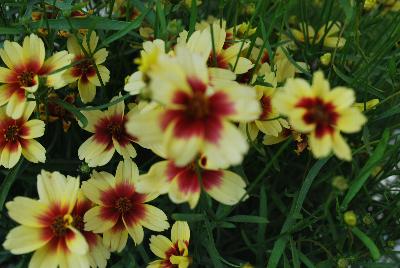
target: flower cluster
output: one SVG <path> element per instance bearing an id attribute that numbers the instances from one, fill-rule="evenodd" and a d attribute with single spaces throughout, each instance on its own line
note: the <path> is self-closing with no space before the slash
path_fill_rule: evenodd
<path id="1" fill-rule="evenodd" d="M 22 46 L 15 42 L 5 41 L 0 56 L 6 66 L 0 68 L 0 165 L 11 169 L 22 157 L 33 163 L 46 162 L 46 149 L 35 139 L 44 135 L 46 123 L 61 119 L 66 132 L 76 115 L 80 128 L 91 134 L 80 146 L 75 155 L 91 169 L 103 166 L 116 167 L 115 172 L 92 170 L 89 179 L 81 182 L 79 177 L 64 176 L 58 172 L 42 171 L 37 178 L 38 199 L 18 197 L 6 204 L 10 218 L 20 224 L 9 232 L 3 246 L 14 254 L 34 252 L 29 267 L 106 267 L 111 252 L 120 252 L 125 248 L 130 237 L 135 245 L 142 244 L 145 235 L 144 228 L 161 233 L 170 227 L 166 212 L 149 203 L 165 193 L 174 204 L 188 203 L 188 209 L 196 209 L 202 194 L 231 207 L 248 198 L 247 181 L 231 167 L 242 164 L 251 145 L 270 146 L 292 137 L 297 144 L 297 154 L 309 149 L 315 158 L 324 158 L 333 152 L 341 160 L 352 160 L 351 150 L 342 133 L 358 133 L 367 120 L 363 112 L 376 106 L 379 100 L 357 105 L 355 93 L 352 89 L 340 86 L 331 87 L 323 71 L 294 60 L 291 53 L 304 43 L 336 50 L 346 46 L 340 22 L 330 22 L 317 30 L 303 22 L 278 37 L 282 45 L 271 48 L 267 41 L 255 37 L 258 30 L 246 22 L 228 29 L 226 21 L 211 18 L 198 24 L 192 34 L 183 29 L 171 40 L 151 39 L 143 43 L 139 57 L 133 61 L 138 69 L 128 77 L 124 86 L 127 95 L 110 91 L 110 102 L 99 106 L 78 106 L 96 102 L 96 95 L 104 90 L 110 79 L 110 72 L 106 65 L 108 51 L 99 42 L 99 35 L 94 31 L 82 31 L 77 34 L 68 34 L 67 49 L 47 57 L 43 41 L 35 34 L 25 37 Z M 161 235 L 153 235 L 150 239 L 150 250 L 161 259 L 149 263 L 147 267 L 188 267 L 192 262 L 189 252 L 190 229 L 186 222 L 178 221 L 171 227 L 171 239 Z M 143 151 L 139 146 L 152 151 L 158 158 L 147 171 L 139 169 L 132 160 Z M 117 1 L 111 13 L 127 19 L 135 19 L 141 12 L 135 8 L 129 10 L 123 1 Z M 76 92 L 63 98 L 57 94 L 57 90 L 66 87 Z M 320 57 L 326 67 L 333 59 L 329 52 Z M 136 100 L 132 103 L 125 104 L 127 97 Z M 193 1 L 184 1 L 189 7 Z M 312 79 L 312 85 L 305 78 Z"/>

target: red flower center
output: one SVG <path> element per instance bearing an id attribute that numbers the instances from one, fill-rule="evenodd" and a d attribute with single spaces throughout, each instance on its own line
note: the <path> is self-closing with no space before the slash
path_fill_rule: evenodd
<path id="1" fill-rule="evenodd" d="M 296 107 L 306 108 L 306 112 L 303 116 L 304 122 L 308 124 L 316 124 L 316 137 L 321 137 L 327 134 L 331 134 L 333 131 L 337 121 L 339 115 L 335 110 L 335 106 L 330 102 L 326 102 L 318 97 L 316 98 L 304 98 L 300 100 Z"/>
<path id="2" fill-rule="evenodd" d="M 20 128 L 15 124 L 11 125 L 10 124 L 6 130 L 5 129 L 4 137 L 6 142 L 13 141 L 11 142 L 15 142 L 19 138 L 19 134 Z"/>
<path id="3" fill-rule="evenodd" d="M 115 203 L 115 207 L 121 214 L 125 214 L 126 213 L 132 208 L 132 202 L 126 197 L 121 197 L 117 199 Z"/>
<path id="4" fill-rule="evenodd" d="M 73 218 L 70 216 L 72 215 L 66 214 L 68 215 L 54 217 L 55 218 L 52 224 L 51 223 L 51 228 L 55 236 L 60 237 L 60 236 L 64 236 L 67 232 L 69 227 L 73 221 Z"/>
<path id="5" fill-rule="evenodd" d="M 107 127 L 107 128 L 110 132 L 112 136 L 118 140 L 120 140 L 121 136 L 123 135 L 124 131 L 123 127 L 119 123 L 115 122 L 110 122 L 110 123 Z"/>
<path id="6" fill-rule="evenodd" d="M 83 61 L 78 64 L 77 63 L 77 68 L 78 68 L 84 73 L 88 72 L 89 69 L 90 71 L 93 67 L 93 60 L 91 59 L 86 58 L 82 58 L 78 60 Z"/>
<path id="7" fill-rule="evenodd" d="M 73 215 L 73 225 L 76 229 L 80 231 L 84 231 L 84 224 L 83 217 L 79 215 Z"/>
<path id="8" fill-rule="evenodd" d="M 262 112 L 259 118 L 260 120 L 264 120 L 268 119 L 269 114 L 272 112 L 271 98 L 268 96 L 263 96 L 260 100 L 260 101 L 262 108 Z"/>
<path id="9" fill-rule="evenodd" d="M 31 71 L 25 71 L 23 72 L 17 76 L 17 78 L 21 86 L 26 87 L 30 87 L 35 85 L 36 83 L 34 79 L 34 73 Z"/>
<path id="10" fill-rule="evenodd" d="M 188 117 L 194 119 L 201 119 L 206 117 L 209 115 L 210 111 L 208 103 L 208 99 L 203 92 L 201 92 L 195 91 L 191 98 L 188 102 L 186 108 L 186 112 Z"/>

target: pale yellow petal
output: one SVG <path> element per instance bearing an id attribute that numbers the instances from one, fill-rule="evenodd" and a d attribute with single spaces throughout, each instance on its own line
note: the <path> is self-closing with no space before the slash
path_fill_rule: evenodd
<path id="1" fill-rule="evenodd" d="M 162 210 L 151 205 L 145 204 L 144 203 L 145 213 L 145 217 L 141 220 L 141 224 L 146 228 L 151 229 L 149 230 L 160 232 L 165 230 L 169 228 L 169 224 L 167 220 L 168 220 L 166 215 Z"/>
<path id="2" fill-rule="evenodd" d="M 29 227 L 22 225 L 12 229 L 7 235 L 5 242 L 3 243 L 3 247 L 8 250 L 13 254 L 23 254 L 31 252 L 40 248 L 44 246 L 50 239 L 44 239 L 40 228 Z"/>
<path id="3" fill-rule="evenodd" d="M 39 220 L 39 216 L 44 214 L 47 210 L 46 205 L 36 200 L 25 197 L 15 197 L 13 201 L 6 202 L 6 207 L 7 207 L 10 218 L 19 223 L 28 227 L 44 227 L 43 223 Z"/>
<path id="4" fill-rule="evenodd" d="M 339 132 L 335 132 L 333 136 L 333 143 L 332 145 L 333 151 L 338 158 L 347 161 L 351 161 L 352 157 L 350 148 Z"/>
<path id="5" fill-rule="evenodd" d="M 172 248 L 173 248 L 173 243 L 166 237 L 162 235 L 156 235 L 158 236 L 152 235 L 150 238 L 150 250 L 157 256 L 163 259 L 167 258 L 166 257 L 166 252 Z"/>
<path id="6" fill-rule="evenodd" d="M 171 229 L 171 239 L 173 243 L 175 243 L 179 241 L 184 241 L 189 242 L 190 240 L 190 229 L 188 223 L 185 221 L 176 221 L 173 225 Z"/>

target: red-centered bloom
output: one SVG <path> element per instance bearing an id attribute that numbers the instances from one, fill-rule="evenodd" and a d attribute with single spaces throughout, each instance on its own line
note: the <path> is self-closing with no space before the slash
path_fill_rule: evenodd
<path id="1" fill-rule="evenodd" d="M 43 136 L 45 129 L 45 125 L 43 121 L 35 119 L 29 120 L 30 117 L 35 107 L 35 102 L 28 102 L 23 111 L 21 118 L 15 120 L 6 115 L 5 109 L 4 107 L 0 108 L 0 165 L 1 165 L 7 168 L 12 168 L 17 163 L 21 156 L 21 154 L 29 161 L 34 163 L 45 162 L 46 157 L 45 154 L 45 148 L 38 142 L 33 139 Z"/>
<path id="2" fill-rule="evenodd" d="M 351 133 L 358 132 L 366 121 L 365 117 L 357 108 L 352 106 L 355 100 L 354 92 L 350 89 L 342 87 L 337 87 L 331 90 L 328 81 L 324 79 L 323 73 L 319 71 L 313 75 L 313 82 L 311 86 L 302 79 L 289 79 L 284 88 L 278 92 L 276 96 L 273 100 L 274 105 L 280 113 L 288 116 L 289 121 L 294 130 L 303 133 L 309 134 L 309 145 L 316 158 L 327 156 L 332 151 L 340 158 L 346 160 L 351 160 L 351 151 L 346 142 L 339 132 Z"/>
<path id="3" fill-rule="evenodd" d="M 180 167 L 176 166 L 173 161 L 163 161 L 156 163 L 152 166 L 147 174 L 140 176 L 137 186 L 137 191 L 146 193 L 153 192 L 155 188 L 162 194 L 168 193 L 171 200 L 175 203 L 179 204 L 187 201 L 192 209 L 197 205 L 202 188 L 212 197 L 216 200 L 227 205 L 232 205 L 238 202 L 245 196 L 246 192 L 245 188 L 246 184 L 240 176 L 228 170 L 212 170 L 205 167 L 208 163 L 206 158 L 202 157 L 196 167 L 196 163 L 192 163 L 186 166 Z"/>
<path id="4" fill-rule="evenodd" d="M 69 36 L 67 43 L 68 51 L 74 55 L 72 62 L 77 64 L 65 72 L 63 76 L 68 83 L 78 81 L 78 88 L 81 99 L 85 103 L 91 102 L 94 98 L 96 94 L 96 87 L 102 85 L 96 71 L 96 66 L 101 79 L 104 84 L 108 82 L 110 77 L 110 72 L 106 67 L 102 65 L 105 61 L 108 55 L 107 49 L 103 48 L 97 51 L 96 49 L 99 38 L 93 30 L 89 39 L 87 35 L 84 35 L 82 45 L 86 53 L 84 53 L 79 44 L 77 39 L 73 36 Z M 91 58 L 86 55 L 87 53 L 92 56 Z"/>
<path id="5" fill-rule="evenodd" d="M 136 157 L 136 152 L 131 142 L 138 140 L 133 136 L 127 133 L 125 125 L 129 117 L 135 112 L 134 110 L 125 115 L 125 105 L 123 101 L 120 102 L 111 106 L 105 111 L 101 111 L 95 110 L 82 112 L 88 120 L 88 125 L 82 129 L 84 129 L 94 134 L 80 146 L 78 150 L 79 159 L 86 161 L 90 167 L 101 166 L 108 163 L 116 150 L 125 159 Z M 114 97 L 111 101 L 112 101 L 119 97 Z"/>
<path id="6" fill-rule="evenodd" d="M 93 203 L 85 197 L 82 191 L 79 191 L 76 204 L 71 214 L 73 221 L 73 225 L 85 238 L 88 244 L 89 248 L 87 255 L 89 262 L 91 267 L 105 268 L 107 264 L 110 254 L 109 250 L 105 247 L 100 236 L 90 231 L 84 231 L 84 214 L 93 207 Z"/>
<path id="7" fill-rule="evenodd" d="M 153 253 L 161 259 L 152 262 L 147 265 L 147 268 L 187 268 L 192 261 L 192 257 L 188 256 L 189 252 L 188 251 L 190 236 L 190 231 L 189 226 L 186 222 L 182 221 L 178 221 L 173 224 L 171 231 L 171 240 L 164 236 L 163 235 L 151 236 L 150 241 L 150 248 Z"/>
<path id="8" fill-rule="evenodd" d="M 131 118 L 127 125 L 128 131 L 147 144 L 154 142 L 161 142 L 167 157 L 173 160 L 177 166 L 184 166 L 190 163 L 202 152 L 217 168 L 224 168 L 232 164 L 237 164 L 241 162 L 244 154 L 248 148 L 245 137 L 230 121 L 251 121 L 259 117 L 260 105 L 256 97 L 254 89 L 239 84 L 227 78 L 235 78 L 233 74 L 227 70 L 216 69 L 210 74 L 205 62 L 200 55 L 191 52 L 185 47 L 178 45 L 175 58 L 165 56 L 160 58 L 158 65 L 150 72 L 151 82 L 150 87 L 154 100 L 164 105 L 165 109 L 159 109 L 153 112 L 141 113 Z"/>
<path id="9" fill-rule="evenodd" d="M 15 42 L 5 41 L 4 46 L 0 51 L 0 57 L 8 68 L 0 67 L 0 94 L 0 106 L 7 104 L 6 109 L 7 114 L 14 119 L 21 117 L 26 103 L 26 95 L 30 93 L 36 92 L 39 86 L 39 77 L 46 78 L 46 85 L 55 89 L 63 87 L 67 84 L 62 78 L 63 71 L 56 72 L 52 75 L 51 73 L 68 65 L 71 60 L 71 56 L 65 51 L 57 52 L 45 61 L 45 50 L 43 41 L 33 33 L 29 36 L 25 37 L 22 46 Z"/>
<path id="10" fill-rule="evenodd" d="M 139 173 L 137 166 L 130 160 L 119 163 L 115 177 L 108 173 L 104 172 L 94 172 L 91 178 L 82 184 L 82 189 L 87 198 L 91 200 L 95 205 L 84 215 L 85 225 L 85 230 L 97 233 L 103 233 L 103 243 L 113 251 L 122 251 L 127 242 L 128 234 L 133 238 L 136 245 L 142 242 L 144 234 L 143 227 L 159 232 L 169 228 L 167 217 L 163 211 L 155 207 L 144 203 L 152 200 L 158 196 L 154 194 L 141 194 L 136 192 L 136 183 Z"/>
<path id="11" fill-rule="evenodd" d="M 84 237 L 74 225 L 75 223 L 72 214 L 77 198 L 79 187 L 79 179 L 71 177 L 66 177 L 57 172 L 50 173 L 50 172 L 43 171 L 38 177 L 37 184 L 39 200 L 36 200 L 24 197 L 17 197 L 12 201 L 8 202 L 6 205 L 10 217 L 14 220 L 21 224 L 10 231 L 3 246 L 14 254 L 23 254 L 35 251 L 30 261 L 29 267 L 44 267 L 48 268 L 65 267 L 89 267 L 89 262 L 87 256 L 89 247 Z"/>

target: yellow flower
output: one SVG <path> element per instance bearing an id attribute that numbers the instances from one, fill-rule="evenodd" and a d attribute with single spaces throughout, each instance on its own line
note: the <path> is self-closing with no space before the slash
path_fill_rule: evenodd
<path id="1" fill-rule="evenodd" d="M 220 27 L 219 23 L 212 23 L 213 31 L 213 37 L 214 41 L 215 55 L 214 55 L 212 50 L 208 62 L 209 66 L 219 67 L 218 68 L 233 70 L 235 74 L 243 74 L 249 71 L 254 65 L 250 60 L 244 57 L 240 56 L 240 53 L 244 51 L 249 47 L 249 43 L 244 41 L 240 41 L 234 40 L 232 35 L 225 31 L 226 28 Z M 210 28 L 206 30 L 211 34 Z"/>
<path id="2" fill-rule="evenodd" d="M 8 68 L 0 67 L 0 106 L 7 104 L 5 113 L 14 119 L 21 117 L 27 100 L 25 95 L 36 92 L 39 87 L 39 78 L 46 78 L 45 85 L 57 89 L 66 85 L 66 83 L 62 78 L 63 70 L 52 74 L 51 73 L 70 64 L 71 56 L 65 51 L 57 52 L 45 61 L 45 50 L 43 41 L 34 34 L 25 37 L 22 46 L 15 42 L 11 42 L 7 40 L 4 43 L 4 47 L 0 49 L 0 57 Z"/>
<path id="3" fill-rule="evenodd" d="M 163 40 L 157 39 L 153 41 L 147 41 L 143 43 L 143 49 L 141 52 L 141 57 L 135 60 L 135 63 L 139 64 L 138 70 L 130 76 L 127 83 L 125 85 L 123 89 L 133 95 L 139 94 L 147 85 L 149 81 L 148 73 L 154 65 L 155 66 L 160 56 L 165 54 L 165 44 Z"/>
<path id="4" fill-rule="evenodd" d="M 246 124 L 244 123 L 240 123 L 239 126 L 246 135 L 248 133 L 251 140 L 255 140 L 260 130 L 265 134 L 277 137 L 282 132 L 284 128 L 288 129 L 289 125 L 287 121 L 283 118 L 279 118 L 280 114 L 276 110 L 276 108 L 272 106 L 272 100 L 276 91 L 277 82 L 275 74 L 271 70 L 268 63 L 264 63 L 260 70 L 263 70 L 264 76 L 264 82 L 270 83 L 272 87 L 257 85 L 255 87 L 257 94 L 257 98 L 261 104 L 262 112 L 259 117 L 259 118 L 252 122 Z"/>
<path id="5" fill-rule="evenodd" d="M 242 197 L 246 194 L 245 188 L 246 184 L 240 176 L 228 170 L 216 169 L 210 169 L 206 167 L 210 164 L 206 157 L 202 156 L 198 162 L 193 162 L 183 167 L 179 167 L 172 161 L 167 160 L 155 163 L 150 169 L 148 173 L 140 176 L 137 185 L 137 192 L 150 193 L 156 189 L 160 194 L 164 194 L 168 193 L 170 199 L 175 203 L 179 204 L 184 202 L 188 202 L 192 210 L 197 205 L 202 189 L 206 191 L 210 196 L 219 202 L 228 205 L 233 205 L 239 202 Z"/>
<path id="6" fill-rule="evenodd" d="M 94 171 L 90 179 L 82 183 L 82 189 L 86 197 L 96 205 L 85 213 L 84 219 L 86 231 L 92 231 L 95 233 L 103 233 L 103 241 L 105 245 L 113 251 L 122 251 L 126 244 L 129 234 L 137 245 L 142 242 L 144 235 L 143 227 L 160 232 L 168 228 L 167 217 L 163 211 L 153 206 L 146 203 L 156 198 L 158 194 L 141 194 L 136 192 L 136 185 L 139 174 L 136 164 L 129 160 L 119 163 L 117 168 L 115 177 L 106 172 L 98 172 Z"/>
<path id="7" fill-rule="evenodd" d="M 99 38 L 93 30 L 88 41 L 88 35 L 84 35 L 82 45 L 88 54 L 88 57 L 81 48 L 75 36 L 69 36 L 67 43 L 68 51 L 74 55 L 73 62 L 77 64 L 70 68 L 64 73 L 63 77 L 68 83 L 72 83 L 78 80 L 78 90 L 83 103 L 87 103 L 92 101 L 96 94 L 96 87 L 101 86 L 100 80 L 96 72 L 96 65 L 101 78 L 101 79 L 104 84 L 108 82 L 110 77 L 110 72 L 103 64 L 109 54 L 105 48 L 96 51 L 96 49 Z"/>
<path id="8" fill-rule="evenodd" d="M 358 103 L 354 103 L 353 107 L 354 107 L 358 108 L 361 112 L 370 110 L 375 108 L 379 103 L 379 99 L 372 99 L 368 101 L 364 103 L 365 102 Z"/>
<path id="9" fill-rule="evenodd" d="M 205 155 L 209 161 L 215 164 L 214 168 L 225 168 L 230 165 L 240 163 L 248 148 L 245 138 L 232 122 L 237 121 L 247 122 L 258 118 L 260 111 L 260 105 L 256 98 L 256 93 L 252 88 L 241 85 L 234 81 L 235 75 L 230 71 L 215 68 L 211 74 L 201 55 L 191 52 L 186 47 L 178 46 L 176 52 L 176 57 L 162 57 L 150 73 L 151 80 L 150 87 L 153 100 L 163 105 L 166 109 L 157 109 L 153 112 L 142 113 L 130 118 L 127 127 L 129 132 L 147 144 L 154 142 L 159 143 L 165 148 L 166 156 L 180 166 L 184 166 L 190 163 L 201 153 Z"/>
<path id="10" fill-rule="evenodd" d="M 150 250 L 158 257 L 162 260 L 157 260 L 152 262 L 147 265 L 147 268 L 159 268 L 172 267 L 187 268 L 192 263 L 192 259 L 189 255 L 188 251 L 190 236 L 190 231 L 189 226 L 187 222 L 181 221 L 176 221 L 173 225 L 171 231 L 171 240 L 161 234 L 156 236 L 152 235 L 150 239 Z"/>
<path id="11" fill-rule="evenodd" d="M 316 158 L 326 157 L 333 150 L 337 157 L 344 160 L 351 160 L 351 150 L 339 132 L 351 133 L 358 132 L 366 121 L 365 116 L 356 108 L 351 106 L 354 102 L 355 98 L 353 90 L 343 87 L 337 87 L 331 90 L 329 83 L 324 77 L 323 72 L 319 71 L 314 73 L 312 86 L 310 86 L 307 81 L 299 78 L 288 80 L 283 89 L 276 93 L 273 103 L 281 114 L 288 116 L 290 125 L 297 131 L 309 134 L 309 143 L 311 150 Z"/>
<path id="12" fill-rule="evenodd" d="M 295 39 L 300 42 L 305 42 L 306 39 L 309 43 L 317 44 L 323 41 L 323 46 L 329 48 L 341 48 L 345 46 L 346 40 L 342 37 L 338 37 L 337 35 L 340 31 L 341 26 L 340 22 L 333 22 L 331 21 L 324 25 L 320 28 L 317 33 L 315 31 L 313 27 L 304 23 L 299 23 L 299 29 L 291 29 L 291 32 Z"/>
<path id="13" fill-rule="evenodd" d="M 33 139 L 43 136 L 45 129 L 45 125 L 43 121 L 35 119 L 29 120 L 29 119 L 35 108 L 35 102 L 30 101 L 26 105 L 20 118 L 15 120 L 7 115 L 4 107 L 0 107 L 0 145 L 1 143 L 0 152 L 1 155 L 0 160 L 0 165 L 1 165 L 7 168 L 12 168 L 17 163 L 21 156 L 21 153 L 29 161 L 35 163 L 41 162 L 44 163 L 46 158 L 45 153 L 45 148 L 38 142 Z"/>
<path id="14" fill-rule="evenodd" d="M 323 54 L 320 58 L 320 62 L 321 60 L 322 65 L 326 66 L 330 64 L 332 56 L 332 54 L 330 53 L 327 53 Z"/>
<path id="15" fill-rule="evenodd" d="M 52 268 L 61 267 L 89 267 L 88 253 L 89 249 L 88 243 L 76 225 L 78 223 L 74 218 L 72 214 L 77 199 L 80 183 L 78 178 L 70 177 L 66 177 L 57 172 L 50 173 L 43 170 L 38 176 L 37 189 L 38 187 L 39 200 L 23 197 L 17 197 L 12 201 L 8 202 L 6 205 L 10 217 L 21 225 L 17 226 L 9 232 L 3 245 L 5 249 L 9 250 L 14 254 L 23 254 L 35 251 L 28 266 L 33 268 L 40 267 Z"/>
<path id="16" fill-rule="evenodd" d="M 92 110 L 94 111 L 81 111 L 88 120 L 88 125 L 82 129 L 84 129 L 94 134 L 80 146 L 78 150 L 79 159 L 84 160 L 88 163 L 89 167 L 101 166 L 106 164 L 109 162 L 116 151 L 126 159 L 136 157 L 136 151 L 132 144 L 133 141 L 138 141 L 135 137 L 126 132 L 126 123 L 128 119 L 135 111 L 130 112 L 125 115 L 125 105 L 123 101 L 118 102 L 118 103 L 108 107 L 107 111 Z M 120 95 L 113 98 L 111 102 L 122 96 Z"/>

